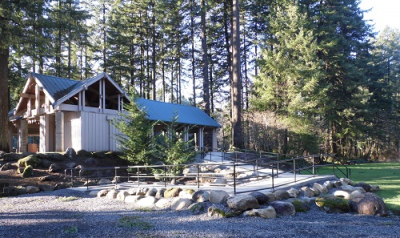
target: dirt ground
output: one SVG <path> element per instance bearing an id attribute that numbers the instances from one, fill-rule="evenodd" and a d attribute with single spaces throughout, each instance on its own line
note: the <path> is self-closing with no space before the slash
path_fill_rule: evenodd
<path id="1" fill-rule="evenodd" d="M 38 186 L 44 184 L 55 186 L 58 184 L 66 184 L 70 182 L 69 178 L 65 176 L 65 169 L 68 168 L 68 164 L 75 163 L 74 167 L 78 166 L 82 166 L 86 168 L 123 166 L 127 165 L 127 162 L 117 156 L 104 156 L 104 152 L 102 156 L 97 155 L 91 156 L 75 156 L 72 160 L 61 154 L 55 157 L 53 156 L 46 156 L 45 159 L 40 159 L 44 162 L 40 165 L 33 168 L 33 177 L 23 178 L 21 173 L 18 172 L 17 160 L 21 157 L 13 158 L 10 162 L 10 159 L 0 158 L 0 167 L 1 167 L 8 162 L 8 168 L 1 169 L 0 174 L 0 184 L 8 184 L 8 186 Z M 49 164 L 56 164 L 60 169 L 56 171 L 49 172 Z M 42 156 L 42 153 L 37 155 Z"/>

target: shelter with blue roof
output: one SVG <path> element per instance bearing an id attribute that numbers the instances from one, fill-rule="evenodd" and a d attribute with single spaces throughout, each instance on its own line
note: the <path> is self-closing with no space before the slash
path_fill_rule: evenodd
<path id="1" fill-rule="evenodd" d="M 124 104 L 130 102 L 129 98 L 124 91 L 109 75 L 102 73 L 94 77 L 80 81 L 34 73 L 30 73 L 16 108 L 13 111 L 12 115 L 9 115 L 11 125 L 9 134 L 11 143 L 14 136 L 18 136 L 17 151 L 22 152 L 28 151 L 35 152 L 65 151 L 69 147 L 79 150 L 96 151 L 115 151 L 119 150 L 115 135 L 118 131 L 110 122 L 124 110 Z M 177 122 L 190 130 L 183 136 L 187 140 L 193 136 L 198 150 L 207 147 L 217 148 L 217 129 L 222 126 L 197 107 L 155 101 L 139 98 L 137 104 L 146 111 L 149 120 L 170 123 L 174 115 L 178 116 Z M 30 137 L 39 138 L 37 144 L 27 143 Z M 205 144 L 205 137 L 208 133 L 212 139 L 210 144 Z M 165 129 L 161 125 L 154 128 L 155 132 Z"/>

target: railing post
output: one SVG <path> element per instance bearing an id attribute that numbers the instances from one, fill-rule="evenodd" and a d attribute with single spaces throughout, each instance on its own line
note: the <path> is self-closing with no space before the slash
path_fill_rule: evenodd
<path id="1" fill-rule="evenodd" d="M 137 173 L 136 171 L 137 176 L 137 180 L 138 186 L 138 188 L 140 184 L 139 177 L 139 167 L 137 167 Z"/>
<path id="2" fill-rule="evenodd" d="M 234 186 L 234 195 L 236 195 L 236 164 L 234 161 L 233 166 L 233 172 Z"/>
<path id="3" fill-rule="evenodd" d="M 277 157 L 277 178 L 279 175 L 279 167 L 280 161 L 279 163 L 280 159 L 280 155 L 278 152 Z"/>
<path id="4" fill-rule="evenodd" d="M 313 156 L 312 170 L 312 173 L 315 177 L 315 159 Z"/>
<path id="5" fill-rule="evenodd" d="M 75 186 L 74 185 L 74 179 L 73 181 L 74 176 L 73 169 L 70 169 L 71 173 L 71 187 Z"/>
<path id="6" fill-rule="evenodd" d="M 117 167 L 115 167 L 115 174 L 114 178 L 115 182 L 115 189 L 117 189 L 118 182 L 117 171 Z"/>
<path id="7" fill-rule="evenodd" d="M 272 163 L 272 188 L 274 191 L 274 167 Z"/>
<path id="8" fill-rule="evenodd" d="M 198 163 L 197 165 L 197 178 L 196 176 L 197 180 L 196 178 L 197 182 L 197 187 L 199 191 L 200 181 L 199 183 L 199 179 L 200 171 L 199 173 L 200 168 Z"/>
<path id="9" fill-rule="evenodd" d="M 293 157 L 293 165 L 294 179 L 295 184 L 296 182 L 296 159 L 297 158 Z"/>
<path id="10" fill-rule="evenodd" d="M 164 172 L 164 185 L 165 189 L 166 187 L 167 181 L 166 183 L 167 179 L 167 171 L 166 173 L 167 170 L 165 166 L 166 165 L 163 166 Z"/>

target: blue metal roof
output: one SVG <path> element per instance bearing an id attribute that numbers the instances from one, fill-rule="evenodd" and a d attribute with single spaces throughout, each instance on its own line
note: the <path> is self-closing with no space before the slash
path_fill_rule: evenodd
<path id="1" fill-rule="evenodd" d="M 159 121 L 172 122 L 173 116 L 178 115 L 178 123 L 193 125 L 205 126 L 216 127 L 220 127 L 222 126 L 200 109 L 192 106 L 169 103 L 138 98 L 137 101 L 138 106 L 143 109 L 147 113 L 149 120 Z"/>
<path id="2" fill-rule="evenodd" d="M 58 77 L 39 74 L 35 73 L 31 73 L 31 75 L 40 81 L 44 88 L 48 93 L 50 97 L 51 97 L 56 101 L 58 100 L 73 90 L 80 87 L 82 85 L 83 81 L 78 81 L 70 79 L 62 78 Z"/>

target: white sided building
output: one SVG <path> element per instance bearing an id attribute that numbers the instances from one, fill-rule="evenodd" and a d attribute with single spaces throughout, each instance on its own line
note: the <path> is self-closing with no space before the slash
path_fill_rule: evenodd
<path id="1" fill-rule="evenodd" d="M 70 147 L 76 150 L 99 151 L 119 151 L 115 135 L 120 132 L 110 122 L 122 112 L 124 103 L 129 103 L 130 99 L 119 85 L 109 76 L 103 73 L 91 78 L 81 81 L 33 73 L 30 73 L 17 106 L 10 117 L 9 136 L 10 148 L 16 147 L 16 152 L 61 152 Z M 178 115 L 178 123 L 187 126 L 189 133 L 185 135 L 185 139 L 193 138 L 197 148 L 201 150 L 205 147 L 217 149 L 217 130 L 220 126 L 217 122 L 201 110 L 195 107 L 149 100 L 140 98 L 137 101 L 138 105 L 146 111 L 149 120 L 169 123 L 174 115 Z M 210 144 L 205 145 L 204 139 L 207 134 L 212 138 Z M 161 125 L 154 129 L 156 132 L 164 129 Z"/>

